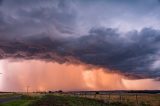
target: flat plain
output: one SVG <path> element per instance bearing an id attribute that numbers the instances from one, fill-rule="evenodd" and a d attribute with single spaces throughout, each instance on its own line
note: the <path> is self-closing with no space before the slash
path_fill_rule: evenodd
<path id="1" fill-rule="evenodd" d="M 8 98 L 8 102 L 7 100 L 5 103 L 5 101 L 0 103 L 0 106 L 160 106 L 160 94 L 155 94 L 137 93 L 116 93 L 100 94 L 96 94 L 72 93 L 28 93 L 30 94 L 22 93 L 3 93 L 5 94 L 0 94 L 0 100 Z M 18 97 L 20 96 L 20 98 L 11 99 L 11 101 L 9 98 Z"/>

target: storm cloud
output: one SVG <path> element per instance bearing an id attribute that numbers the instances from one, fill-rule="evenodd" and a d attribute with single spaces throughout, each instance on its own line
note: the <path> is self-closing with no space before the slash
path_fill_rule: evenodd
<path id="1" fill-rule="evenodd" d="M 75 26 L 74 27 L 75 19 L 76 15 L 75 15 L 74 11 L 71 7 L 71 3 L 70 2 L 66 2 L 66 0 L 36 0 L 38 1 L 28 0 L 27 2 L 24 0 L 17 0 L 15 1 L 5 0 L 0 8 L 0 28 L 1 36 L 3 36 L 3 38 L 6 36 L 10 35 L 10 38 L 12 38 L 24 36 L 33 36 L 38 35 L 44 33 L 51 37 L 54 37 L 51 35 L 56 35 L 56 37 L 64 36 L 72 34 Z"/>
<path id="2" fill-rule="evenodd" d="M 40 60 L 57 62 L 62 63 L 76 63 L 90 65 L 104 68 L 114 70 L 123 74 L 129 77 L 140 78 L 153 78 L 158 79 L 160 76 L 160 35 L 160 30 L 153 27 L 147 27 L 153 25 L 148 22 L 152 23 L 156 23 L 159 15 L 154 17 L 155 20 L 147 21 L 153 18 L 151 14 L 156 14 L 160 7 L 153 8 L 156 10 L 146 15 L 151 17 L 148 19 L 144 18 L 139 14 L 146 14 L 147 7 L 143 7 L 140 13 L 136 12 L 139 10 L 132 11 L 131 8 L 125 9 L 129 7 L 121 8 L 124 9 L 126 13 L 124 16 L 119 16 L 117 20 L 116 15 L 121 13 L 118 8 L 114 9 L 115 8 L 114 1 L 111 11 L 112 13 L 109 17 L 110 10 L 106 16 L 102 15 L 99 16 L 99 13 L 103 14 L 106 7 L 104 5 L 100 8 L 101 6 L 97 4 L 96 5 L 98 9 L 94 8 L 95 12 L 93 14 L 91 11 L 93 8 L 90 1 L 79 3 L 77 0 L 76 2 L 65 0 L 37 0 L 36 2 L 32 0 L 13 0 L 15 1 L 7 0 L 3 0 L 5 1 L 0 0 L 0 58 L 3 59 L 11 58 L 14 59 L 36 59 Z M 142 20 L 146 20 L 148 23 L 144 24 L 146 27 L 139 29 L 132 28 L 132 30 L 123 32 L 119 31 L 120 29 L 116 27 L 112 27 L 116 24 L 111 22 L 123 22 L 125 18 L 130 19 L 126 22 L 139 27 L 139 23 Z M 139 18 L 138 24 L 135 25 L 136 21 L 132 19 L 136 19 Z M 146 6 L 157 3 L 157 0 L 152 3 Z M 86 7 L 83 3 L 89 4 Z M 86 12 L 83 10 L 87 8 Z M 131 4 L 127 1 L 128 5 Z M 137 16 L 133 15 L 137 13 Z M 124 27 L 126 24 L 124 21 Z M 102 24 L 98 24 L 96 23 L 104 23 Z M 80 6 L 84 5 L 84 7 Z M 132 13 L 131 15 L 128 13 Z M 127 18 L 130 16 L 131 18 Z M 111 1 L 107 2 L 110 3 Z M 141 4 L 142 2 L 138 3 Z"/>
<path id="3" fill-rule="evenodd" d="M 70 62 L 74 62 L 73 59 L 89 65 L 93 65 L 95 66 L 117 70 L 126 75 L 132 75 L 141 78 L 151 77 L 152 78 L 158 78 L 160 74 L 158 69 L 160 69 L 159 64 L 156 64 L 157 61 L 159 61 L 160 46 L 159 48 L 160 42 L 160 31 L 149 28 L 146 28 L 139 32 L 135 31 L 126 33 L 125 35 L 118 33 L 116 29 L 107 28 L 100 28 L 98 29 L 91 29 L 88 35 L 83 36 L 78 38 L 74 38 L 52 39 L 48 37 L 42 35 L 37 37 L 28 37 L 22 38 L 18 40 L 12 40 L 4 39 L 6 40 L 1 40 L 0 45 L 1 53 L 1 59 L 7 58 L 11 58 L 34 59 L 38 59 L 48 61 L 55 61 L 61 63 Z"/>

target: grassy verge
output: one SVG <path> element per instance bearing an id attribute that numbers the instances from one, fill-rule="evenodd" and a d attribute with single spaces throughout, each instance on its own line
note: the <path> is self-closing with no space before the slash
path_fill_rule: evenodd
<path id="1" fill-rule="evenodd" d="M 34 101 L 38 99 L 38 97 L 29 96 L 25 95 L 21 95 L 21 98 L 16 100 L 15 100 L 5 103 L 0 104 L 0 106 L 29 106 L 29 104 L 30 104 Z"/>
<path id="2" fill-rule="evenodd" d="M 2 98 L 6 98 L 10 97 L 19 96 L 19 94 L 13 93 L 7 93 L 5 94 L 0 94 L 0 100 Z"/>

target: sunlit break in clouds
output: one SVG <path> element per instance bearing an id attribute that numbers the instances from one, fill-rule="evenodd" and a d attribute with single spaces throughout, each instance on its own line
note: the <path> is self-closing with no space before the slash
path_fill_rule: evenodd
<path id="1" fill-rule="evenodd" d="M 66 91 L 75 90 L 153 90 L 157 89 L 160 90 L 160 20 L 160 4 L 159 0 L 133 0 L 135 1 L 127 0 L 35 0 L 0 0 L 0 91 L 25 91 L 28 85 L 30 91 L 64 90 Z"/>

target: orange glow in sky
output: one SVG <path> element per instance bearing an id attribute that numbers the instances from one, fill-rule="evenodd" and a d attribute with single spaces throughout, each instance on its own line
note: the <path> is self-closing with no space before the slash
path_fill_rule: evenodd
<path id="1" fill-rule="evenodd" d="M 26 91 L 26 87 L 29 86 L 29 90 L 32 91 L 37 91 L 58 90 L 66 90 L 64 91 L 73 90 L 114 90 L 143 89 L 160 89 L 160 83 L 157 81 L 151 79 L 135 80 L 124 79 L 127 78 L 117 73 L 109 73 L 105 71 L 102 69 L 93 69 L 95 68 L 89 69 L 82 65 L 62 64 L 50 62 L 47 62 L 36 60 L 12 61 L 6 60 L 1 60 L 0 63 L 0 73 L 4 73 L 0 76 L 0 90 L 5 91 Z"/>

